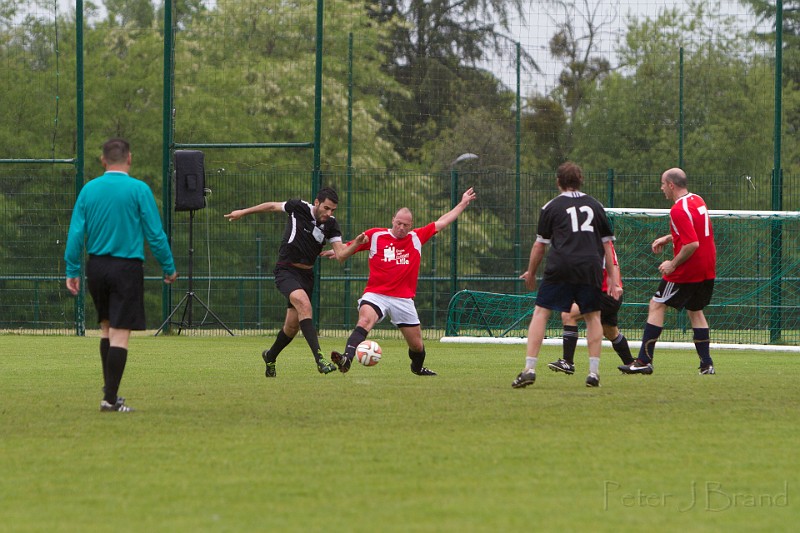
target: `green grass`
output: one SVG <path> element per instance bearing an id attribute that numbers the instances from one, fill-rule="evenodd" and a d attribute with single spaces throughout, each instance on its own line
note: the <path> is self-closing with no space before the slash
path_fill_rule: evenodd
<path id="1" fill-rule="evenodd" d="M 384 359 L 376 368 L 353 367 L 349 374 L 318 375 L 302 338 L 290 345 L 278 361 L 278 379 L 265 380 L 260 353 L 273 339 L 238 337 L 134 337 L 121 393 L 137 411 L 131 414 L 99 413 L 101 379 L 97 338 L 4 335 L 0 345 L 0 530 L 17 531 L 454 531 L 793 531 L 800 517 L 798 440 L 800 356 L 742 351 L 714 352 L 717 376 L 697 376 L 697 357 L 688 351 L 659 350 L 654 376 L 625 376 L 616 372 L 617 356 L 607 349 L 601 367 L 602 388 L 585 388 L 586 348 L 578 348 L 578 372 L 573 377 L 552 373 L 544 365 L 559 354 L 559 348 L 544 348 L 535 385 L 518 391 L 509 385 L 524 363 L 523 346 L 451 345 L 429 340 L 427 365 L 441 374 L 433 379 L 411 375 L 403 341 L 382 339 Z M 324 349 L 341 348 L 344 339 L 322 338 Z"/>

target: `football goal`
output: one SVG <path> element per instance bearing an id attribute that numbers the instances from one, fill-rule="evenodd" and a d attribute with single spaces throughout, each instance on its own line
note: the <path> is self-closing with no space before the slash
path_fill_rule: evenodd
<path id="1" fill-rule="evenodd" d="M 712 332 L 712 342 L 733 347 L 790 347 L 800 345 L 800 212 L 709 210 L 717 249 L 717 275 L 712 303 L 705 310 Z M 658 265 L 673 254 L 669 245 L 662 254 L 653 254 L 650 243 L 669 232 L 668 209 L 631 209 L 609 208 L 607 212 L 614 228 L 624 288 L 623 304 L 620 313 L 620 328 L 632 342 L 637 340 L 646 321 L 648 303 L 660 280 Z M 509 343 L 524 342 L 535 301 L 535 294 L 502 294 L 465 290 L 453 295 L 449 305 L 444 342 L 488 342 Z M 661 341 L 680 343 L 692 342 L 692 330 L 685 313 L 668 309 Z M 561 324 L 559 313 L 553 313 L 547 329 L 547 337 L 560 342 Z"/>

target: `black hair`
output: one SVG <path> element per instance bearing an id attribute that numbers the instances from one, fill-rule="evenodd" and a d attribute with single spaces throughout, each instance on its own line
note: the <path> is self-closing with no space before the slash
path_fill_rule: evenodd
<path id="1" fill-rule="evenodd" d="M 325 187 L 320 189 L 316 198 L 322 204 L 325 200 L 329 200 L 335 204 L 339 204 L 339 198 L 337 192 L 333 189 L 329 187 Z"/>

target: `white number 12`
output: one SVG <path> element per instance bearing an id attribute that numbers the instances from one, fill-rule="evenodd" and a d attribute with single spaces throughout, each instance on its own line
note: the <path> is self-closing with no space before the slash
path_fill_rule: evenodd
<path id="1" fill-rule="evenodd" d="M 579 226 L 577 211 L 574 206 L 566 209 L 569 214 L 571 219 L 572 229 L 573 232 L 583 231 L 594 232 L 592 224 L 594 214 L 591 208 L 587 206 L 582 206 L 579 208 L 581 212 L 586 214 L 587 216 L 584 222 Z"/>

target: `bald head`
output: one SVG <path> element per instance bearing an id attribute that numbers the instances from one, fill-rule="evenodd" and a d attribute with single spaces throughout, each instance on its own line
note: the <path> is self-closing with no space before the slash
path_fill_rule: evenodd
<path id="1" fill-rule="evenodd" d="M 685 172 L 679 168 L 671 168 L 663 173 L 661 177 L 661 189 L 665 196 L 668 200 L 675 201 L 687 193 L 687 178 Z"/>
<path id="2" fill-rule="evenodd" d="M 676 167 L 667 170 L 662 174 L 662 178 L 672 183 L 676 186 L 683 189 L 687 189 L 687 178 L 686 173 L 681 169 Z"/>
<path id="3" fill-rule="evenodd" d="M 411 210 L 405 207 L 399 209 L 393 218 L 391 232 L 394 237 L 398 239 L 401 239 L 408 235 L 413 227 L 413 216 Z"/>

